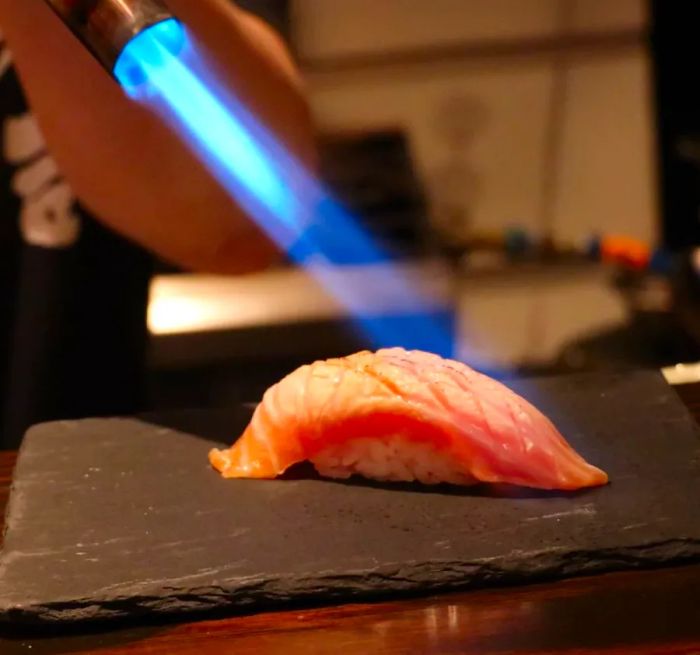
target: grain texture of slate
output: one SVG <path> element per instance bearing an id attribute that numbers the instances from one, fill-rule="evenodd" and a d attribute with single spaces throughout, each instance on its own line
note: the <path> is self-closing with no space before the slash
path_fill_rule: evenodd
<path id="1" fill-rule="evenodd" d="M 464 489 L 340 482 L 309 478 L 268 481 L 223 480 L 207 465 L 207 450 L 241 432 L 250 411 L 186 413 L 165 419 L 89 420 L 42 425 L 30 430 L 20 454 L 8 512 L 4 550 L 0 556 L 0 618 L 14 622 L 50 623 L 198 612 L 204 610 L 254 610 L 300 602 L 330 602 L 498 584 L 512 584 L 613 570 L 671 564 L 700 559 L 700 444 L 697 427 L 674 392 L 658 374 L 641 372 L 622 375 L 566 377 L 518 383 L 517 389 L 546 411 L 582 455 L 611 474 L 610 486 L 571 494 L 484 487 Z"/>

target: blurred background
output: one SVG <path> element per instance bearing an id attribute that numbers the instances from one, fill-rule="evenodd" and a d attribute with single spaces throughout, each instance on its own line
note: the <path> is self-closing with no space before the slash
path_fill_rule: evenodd
<path id="1" fill-rule="evenodd" d="M 686 3 L 635 0 L 269 0 L 265 13 L 290 43 L 305 75 L 322 154 L 321 177 L 392 255 L 395 264 L 435 301 L 427 309 L 451 329 L 456 357 L 490 373 L 505 376 L 666 366 L 699 359 L 700 331 L 696 331 L 695 246 L 699 244 L 697 163 L 700 156 L 700 118 L 687 63 L 696 61 L 697 42 Z M 151 399 L 156 408 L 218 405 L 257 398 L 264 388 L 304 361 L 354 351 L 367 345 L 341 307 L 305 273 L 283 260 L 274 269 L 234 279 L 184 274 L 162 266 L 152 286 L 149 314 Z M 351 284 L 365 290 L 368 313 L 391 317 L 400 331 L 411 331 L 412 317 L 393 299 L 376 294 L 383 267 L 343 260 L 342 249 L 335 254 Z"/>

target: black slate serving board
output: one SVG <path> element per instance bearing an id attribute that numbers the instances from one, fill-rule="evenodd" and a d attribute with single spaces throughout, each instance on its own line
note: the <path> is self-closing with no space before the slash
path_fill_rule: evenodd
<path id="1" fill-rule="evenodd" d="M 299 601 L 332 602 L 383 595 L 433 591 L 499 583 L 512 584 L 602 571 L 676 563 L 700 557 L 700 441 L 697 428 L 673 390 L 655 373 L 632 373 L 623 375 L 555 378 L 519 384 L 517 389 L 543 407 L 582 454 L 608 471 L 612 481 L 608 487 L 570 494 L 487 487 L 464 489 L 334 482 L 311 478 L 274 481 L 225 481 L 208 467 L 206 455 L 214 440 L 226 440 L 240 431 L 250 412 L 182 414 L 174 422 L 187 432 L 177 432 L 147 420 L 93 420 L 48 424 L 31 429 L 21 451 L 9 507 L 4 550 L 0 558 L 0 618 L 18 622 L 62 622 L 219 609 L 257 609 Z"/>

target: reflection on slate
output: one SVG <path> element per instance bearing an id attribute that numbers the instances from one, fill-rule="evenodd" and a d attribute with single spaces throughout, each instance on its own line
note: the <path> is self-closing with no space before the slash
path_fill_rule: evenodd
<path id="1" fill-rule="evenodd" d="M 514 584 L 550 578 L 687 561 L 700 557 L 700 442 L 696 425 L 674 393 L 657 373 L 632 373 L 616 376 L 584 376 L 519 383 L 519 389 L 546 409 L 579 451 L 611 474 L 610 486 L 573 494 L 539 492 L 520 489 L 464 489 L 334 482 L 308 478 L 273 481 L 225 481 L 210 469 L 205 458 L 212 441 L 172 430 L 173 425 L 225 441 L 241 430 L 250 410 L 165 417 L 160 423 L 131 420 L 93 420 L 42 425 L 29 434 L 20 456 L 10 503 L 5 549 L 0 559 L 0 615 L 19 622 L 58 622 L 210 610 L 258 610 L 301 601 L 330 602 L 503 583 Z"/>
<path id="2" fill-rule="evenodd" d="M 416 175 L 405 134 L 399 130 L 331 136 L 322 139 L 320 145 L 321 158 L 320 175 L 333 194 L 353 215 L 364 229 L 393 257 L 419 256 L 426 253 L 427 215 L 427 204 Z M 366 264 L 353 258 L 353 253 L 348 254 L 347 244 L 337 239 L 337 233 L 321 211 L 315 225 L 314 238 L 320 241 L 323 252 L 336 264 Z"/>

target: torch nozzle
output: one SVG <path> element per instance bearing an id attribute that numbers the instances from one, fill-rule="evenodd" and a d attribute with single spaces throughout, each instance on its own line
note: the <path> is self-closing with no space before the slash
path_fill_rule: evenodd
<path id="1" fill-rule="evenodd" d="M 159 0 L 45 0 L 54 11 L 91 52 L 108 72 L 112 76 L 117 62 L 129 43 L 146 30 L 162 22 L 175 19 L 165 5 Z"/>

